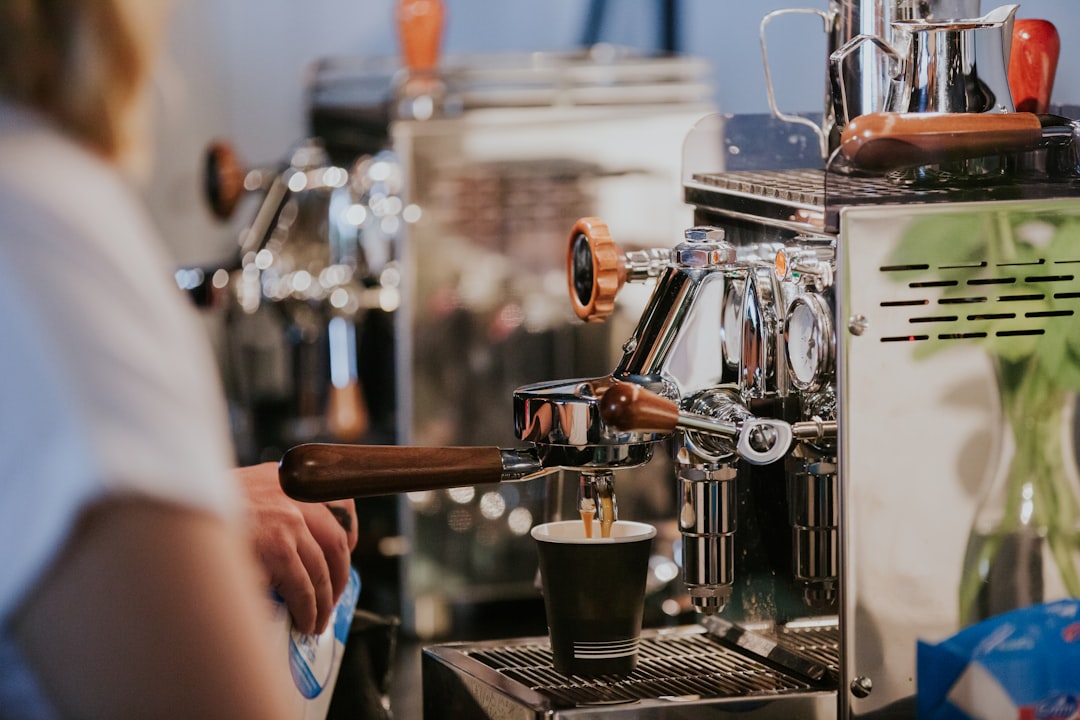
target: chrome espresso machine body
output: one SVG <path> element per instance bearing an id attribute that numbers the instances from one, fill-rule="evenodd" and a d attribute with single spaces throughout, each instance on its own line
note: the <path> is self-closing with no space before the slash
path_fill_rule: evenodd
<path id="1" fill-rule="evenodd" d="M 916 716 L 919 642 L 938 643 L 978 619 L 1033 602 L 1075 594 L 1079 506 L 1072 393 L 1080 384 L 1080 273 L 1080 179 L 1074 125 L 1014 144 L 941 149 L 911 165 L 921 137 L 887 168 L 892 142 L 881 155 L 858 156 L 861 146 L 767 118 L 712 115 L 699 122 L 684 144 L 682 185 L 695 219 L 682 238 L 658 238 L 655 249 L 622 252 L 598 218 L 584 218 L 573 228 L 567 259 L 572 304 L 578 316 L 596 322 L 612 311 L 622 286 L 651 283 L 652 294 L 609 375 L 524 386 L 514 393 L 515 432 L 528 448 L 412 448 L 383 462 L 371 449 L 331 446 L 294 450 L 282 462 L 285 489 L 304 499 L 525 479 L 564 469 L 580 471 L 584 488 L 621 486 L 641 479 L 624 471 L 665 453 L 672 459 L 683 579 L 700 624 L 643 631 L 637 668 L 626 678 L 589 679 L 556 673 L 546 637 L 438 645 L 423 650 L 424 718 L 906 718 Z M 1037 446 L 1068 450 L 1068 461 L 1015 479 L 1038 460 Z M 956 28 L 934 27 L 931 31 L 1003 29 L 1005 22 L 993 16 Z M 703 159 L 698 148 L 726 147 L 723 163 Z M 970 111 L 953 119 L 984 129 L 983 115 Z M 1053 481 L 1057 505 L 1048 513 L 1043 490 Z M 851 156 L 875 158 L 873 169 L 859 168 Z M 999 493 L 1019 490 L 1020 496 L 998 503 Z M 1024 119 L 1008 111 L 993 122 Z M 1059 108 L 1059 115 L 1077 117 L 1077 108 Z"/>
<path id="2" fill-rule="evenodd" d="M 1080 188 L 1072 149 L 1063 160 L 1015 153 L 998 179 L 912 180 L 909 171 L 872 175 L 843 169 L 694 172 L 691 157 L 683 186 L 698 223 L 673 250 L 621 253 L 595 218 L 578 222 L 570 251 L 573 303 L 579 315 L 595 319 L 611 309 L 613 295 L 624 282 L 655 282 L 653 295 L 610 378 L 577 386 L 593 431 L 658 433 L 675 462 L 685 586 L 703 618 L 700 626 L 645 631 L 638 668 L 626 679 L 605 681 L 560 676 L 550 669 L 545 638 L 430 647 L 424 652 L 425 717 L 845 717 L 915 717 L 918 642 L 937 643 L 979 618 L 1019 604 L 1075 594 L 1068 586 L 1045 581 L 1037 598 L 970 598 L 971 540 L 984 532 L 985 492 L 1011 453 L 995 369 L 1028 356 L 1049 336 L 1075 334 L 1080 298 L 1080 243 L 1068 243 L 1070 227 L 1080 227 Z M 515 413 L 519 435 L 539 448 L 575 442 L 537 419 L 559 411 L 533 388 L 519 389 Z M 746 125 L 739 118 L 715 116 L 702 121 L 694 133 L 722 134 L 728 146 Z M 1071 450 L 1072 407 L 1061 423 L 1018 432 L 1061 432 Z M 1043 539 L 1037 562 L 1051 563 Z M 1080 484 L 1070 467 L 1066 483 Z"/>
<path id="3" fill-rule="evenodd" d="M 919 642 L 938 643 L 981 618 L 1035 602 L 1077 594 L 1078 491 L 1072 394 L 1080 353 L 1072 347 L 1080 314 L 1080 167 L 1072 122 L 1057 140 L 941 149 L 918 160 L 919 139 L 876 168 L 857 167 L 841 121 L 890 109 L 887 87 L 872 104 L 842 118 L 836 133 L 754 117 L 714 116 L 699 122 L 684 146 L 684 199 L 694 207 L 694 224 L 671 252 L 624 253 L 611 243 L 598 219 L 583 220 L 573 229 L 569 259 L 572 301 L 579 316 L 594 320 L 609 312 L 619 286 L 639 280 L 655 283 L 653 294 L 610 377 L 577 385 L 578 415 L 594 419 L 578 440 L 542 419 L 560 411 L 527 386 L 516 393 L 516 427 L 539 451 L 560 444 L 589 448 L 588 438 L 647 432 L 663 436 L 675 467 L 683 579 L 702 620 L 698 626 L 644 631 L 637 669 L 627 678 L 592 680 L 554 673 L 544 638 L 431 647 L 424 655 L 425 717 L 572 718 L 629 717 L 915 718 Z M 958 39 L 1008 33 L 1014 5 L 968 23 L 912 25 L 906 29 Z M 960 108 L 965 124 L 1018 120 L 999 82 L 993 108 Z M 717 141 L 728 150 L 723 170 L 701 162 L 694 149 Z M 835 2 L 831 9 L 882 12 L 912 3 Z M 1059 450 L 1058 465 L 1039 469 L 1037 446 Z M 1050 511 L 1043 481 L 1055 477 Z M 808 150 L 800 157 L 782 156 L 792 146 Z M 1077 117 L 1076 108 L 1058 108 L 1061 116 Z M 973 64 L 963 79 L 979 79 Z"/>

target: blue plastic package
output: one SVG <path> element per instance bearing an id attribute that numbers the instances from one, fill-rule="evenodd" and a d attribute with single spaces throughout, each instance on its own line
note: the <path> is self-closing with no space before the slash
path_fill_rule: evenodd
<path id="1" fill-rule="evenodd" d="M 939 644 L 919 642 L 917 650 L 917 706 L 919 720 L 1080 720 L 1080 600 L 1068 599 L 1034 606 L 998 615 L 963 630 Z"/>

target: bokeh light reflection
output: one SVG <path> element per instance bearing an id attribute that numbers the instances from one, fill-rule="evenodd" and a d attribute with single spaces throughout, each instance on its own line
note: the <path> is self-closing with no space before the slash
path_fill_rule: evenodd
<path id="1" fill-rule="evenodd" d="M 514 535 L 521 536 L 526 535 L 531 529 L 533 522 L 533 517 L 531 512 L 527 508 L 519 507 L 511 511 L 508 516 L 507 523 L 510 530 Z"/>

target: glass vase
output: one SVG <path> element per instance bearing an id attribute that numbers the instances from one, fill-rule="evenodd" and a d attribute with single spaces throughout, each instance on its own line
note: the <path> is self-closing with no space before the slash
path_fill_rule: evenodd
<path id="1" fill-rule="evenodd" d="M 997 358 L 996 372 L 1000 394 L 1002 423 L 999 463 L 989 475 L 989 485 L 977 508 L 965 556 L 961 579 L 959 617 L 964 626 L 1006 611 L 1064 597 L 1080 597 L 1080 508 L 1073 434 L 1076 394 L 1054 383 L 1052 374 L 1041 366 L 1037 355 L 1012 360 Z"/>

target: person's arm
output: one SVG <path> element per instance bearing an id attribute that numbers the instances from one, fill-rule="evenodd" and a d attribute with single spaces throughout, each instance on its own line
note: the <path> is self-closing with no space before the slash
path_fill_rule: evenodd
<path id="1" fill-rule="evenodd" d="M 268 575 L 269 583 L 285 601 L 297 629 L 304 633 L 322 632 L 328 624 L 334 608 L 348 582 L 352 550 L 356 546 L 358 535 L 355 502 L 351 500 L 332 503 L 303 503 L 290 498 L 281 490 L 277 463 L 271 462 L 237 469 L 235 473 L 247 499 L 249 526 L 257 557 Z"/>
<path id="2" fill-rule="evenodd" d="M 13 634 L 39 681 L 64 718 L 178 718 L 271 720 L 288 717 L 288 663 L 270 650 L 270 613 L 260 594 L 259 575 L 245 540 L 214 515 L 142 499 L 108 500 L 86 512 L 62 552 L 13 618 Z"/>

